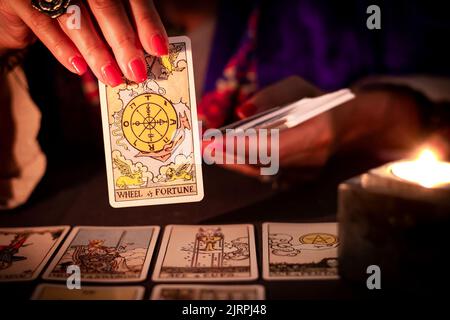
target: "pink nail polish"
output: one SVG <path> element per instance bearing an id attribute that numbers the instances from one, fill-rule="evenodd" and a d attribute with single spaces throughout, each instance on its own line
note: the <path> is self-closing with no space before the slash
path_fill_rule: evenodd
<path id="1" fill-rule="evenodd" d="M 130 70 L 133 75 L 134 80 L 139 83 L 144 82 L 147 78 L 147 72 L 146 67 L 144 63 L 141 58 L 137 58 L 132 60 L 131 60 L 128 65 Z"/>
<path id="2" fill-rule="evenodd" d="M 157 55 L 160 56 L 167 55 L 168 53 L 168 46 L 164 38 L 159 34 L 155 34 L 157 35 L 153 35 L 151 40 L 152 44 L 152 46 Z"/>
<path id="3" fill-rule="evenodd" d="M 79 56 L 75 56 L 70 59 L 70 62 L 76 71 L 78 75 L 80 75 L 84 74 L 87 70 L 88 67 L 87 64 L 83 58 Z"/>
<path id="4" fill-rule="evenodd" d="M 115 65 L 110 63 L 106 65 L 101 68 L 102 74 L 105 80 L 110 86 L 114 87 L 122 83 L 123 83 L 122 75 L 121 74 L 119 70 Z"/>

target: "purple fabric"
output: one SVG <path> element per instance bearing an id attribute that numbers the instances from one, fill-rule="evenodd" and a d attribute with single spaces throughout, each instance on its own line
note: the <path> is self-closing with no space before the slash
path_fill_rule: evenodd
<path id="1" fill-rule="evenodd" d="M 363 77 L 375 74 L 391 74 L 430 73 L 446 76 L 450 74 L 448 39 L 450 32 L 450 19 L 441 13 L 446 11 L 437 5 L 415 1 L 378 1 L 382 14 L 382 30 L 368 30 L 366 26 L 367 15 L 366 10 L 373 1 L 359 0 L 333 1 L 313 0 L 242 1 L 222 1 L 219 11 L 219 18 L 205 86 L 206 91 L 212 90 L 228 60 L 236 50 L 245 29 L 247 19 L 252 7 L 259 6 L 260 10 L 256 55 L 257 59 L 257 77 L 260 88 L 292 75 L 300 76 L 324 90 L 332 90 L 351 85 L 351 83 Z"/>

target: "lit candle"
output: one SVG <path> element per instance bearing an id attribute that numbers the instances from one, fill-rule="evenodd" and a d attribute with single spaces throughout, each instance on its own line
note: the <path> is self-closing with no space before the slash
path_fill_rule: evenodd
<path id="1" fill-rule="evenodd" d="M 422 151 L 417 159 L 412 161 L 404 161 L 395 163 L 391 165 L 391 171 L 393 175 L 399 178 L 410 182 L 415 183 L 427 188 L 444 187 L 450 186 L 450 163 L 441 161 L 440 162 L 434 152 L 428 149 Z"/>
<path id="2" fill-rule="evenodd" d="M 424 272 L 424 270 L 439 270 L 442 265 L 442 252 L 448 251 L 448 231 L 450 227 L 450 163 L 441 161 L 435 153 L 428 149 L 422 149 L 417 158 L 402 160 L 390 163 L 343 182 L 339 188 L 339 204 L 338 213 L 340 245 L 339 249 L 339 271 L 342 278 L 366 286 L 368 277 L 367 270 L 368 266 L 375 265 L 381 269 L 384 290 L 391 288 L 398 291 L 420 293 L 450 286 L 450 278 L 443 278 L 439 272 Z"/>

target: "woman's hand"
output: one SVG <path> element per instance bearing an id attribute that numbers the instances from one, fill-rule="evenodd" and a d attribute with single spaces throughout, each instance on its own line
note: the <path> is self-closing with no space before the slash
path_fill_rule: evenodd
<path id="1" fill-rule="evenodd" d="M 270 155 L 272 147 L 277 147 L 279 152 L 279 166 L 285 169 L 291 168 L 297 170 L 301 168 L 310 173 L 313 169 L 321 167 L 328 158 L 333 137 L 329 113 L 325 113 L 293 128 L 281 131 L 279 137 L 279 142 L 278 146 L 272 146 L 270 137 L 266 140 Z M 289 77 L 258 92 L 242 105 L 236 108 L 236 117 L 242 119 L 271 108 L 284 105 L 301 99 L 305 97 L 313 97 L 323 94 L 319 89 L 298 77 Z M 238 164 L 226 163 L 224 154 L 224 167 L 251 176 L 259 176 L 261 173 L 259 165 L 242 164 Z M 227 139 L 219 142 L 220 146 L 215 142 L 203 141 L 203 148 L 206 148 L 212 142 L 215 149 L 225 151 L 226 147 Z M 248 159 L 249 145 L 246 145 L 246 155 L 235 155 L 235 160 L 239 157 Z"/>
<path id="2" fill-rule="evenodd" d="M 402 152 L 409 153 L 421 140 L 421 127 L 415 99 L 403 90 L 397 90 L 393 89 L 376 89 L 356 91 L 356 98 L 338 107 L 313 118 L 295 127 L 281 131 L 279 137 L 279 163 L 281 170 L 293 173 L 303 178 L 312 178 L 334 153 L 357 152 L 371 153 L 379 156 L 383 153 Z M 242 106 L 237 108 L 236 112 L 239 117 L 243 118 L 266 109 L 296 101 L 304 97 L 309 97 L 321 94 L 320 90 L 297 77 L 291 77 L 260 91 Z M 224 167 L 252 176 L 260 176 L 260 170 L 259 165 L 242 164 L 225 164 Z M 209 143 L 204 142 L 204 148 Z M 269 139 L 267 143 L 270 147 Z"/>
<path id="3" fill-rule="evenodd" d="M 127 1 L 105 0 L 87 0 L 86 4 L 76 1 L 72 2 L 80 7 L 81 12 L 79 29 L 72 29 L 67 21 L 71 18 L 68 14 L 64 14 L 56 19 L 51 18 L 33 8 L 28 0 L 0 0 L 0 53 L 13 49 L 19 49 L 28 46 L 35 37 L 39 38 L 59 61 L 70 71 L 82 75 L 90 67 L 99 80 L 111 86 L 116 86 L 123 82 L 122 74 L 131 81 L 142 82 L 146 79 L 146 70 L 143 50 L 153 55 L 159 56 L 168 54 L 168 42 L 166 33 L 152 0 L 131 0 Z"/>

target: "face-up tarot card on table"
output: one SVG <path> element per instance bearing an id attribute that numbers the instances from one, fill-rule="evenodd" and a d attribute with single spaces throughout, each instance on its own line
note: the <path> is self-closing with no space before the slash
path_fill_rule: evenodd
<path id="1" fill-rule="evenodd" d="M 263 286 L 259 285 L 196 285 L 188 284 L 184 285 L 176 284 L 162 284 L 154 287 L 151 297 L 152 300 L 264 300 L 265 296 L 265 291 Z"/>
<path id="2" fill-rule="evenodd" d="M 258 276 L 254 237 L 254 229 L 252 225 L 212 225 L 208 226 L 194 225 L 171 225 L 166 227 L 153 276 L 153 281 L 176 281 L 180 282 L 195 281 L 246 281 L 255 280 Z"/>
<path id="3" fill-rule="evenodd" d="M 159 232 L 159 226 L 140 226 L 138 227 L 75 227 L 62 247 L 45 272 L 43 278 L 49 280 L 60 280 L 65 281 L 71 274 L 66 272 L 69 266 L 78 266 L 80 270 L 81 282 L 138 282 L 146 279 L 151 259 Z"/>
<path id="4" fill-rule="evenodd" d="M 267 280 L 317 280 L 338 279 L 337 260 L 337 248 L 339 241 L 337 234 L 337 223 L 265 223 L 263 226 L 263 278 Z"/>
<path id="5" fill-rule="evenodd" d="M 63 239 L 69 230 L 70 226 L 51 226 L 49 227 L 11 228 L 0 228 L 0 281 L 23 281 L 36 279 Z"/>
<path id="6" fill-rule="evenodd" d="M 141 286 L 83 286 L 79 289 L 68 289 L 67 285 L 47 284 L 40 284 L 35 290 L 31 298 L 33 300 L 142 300 L 145 292 L 145 288 Z"/>

